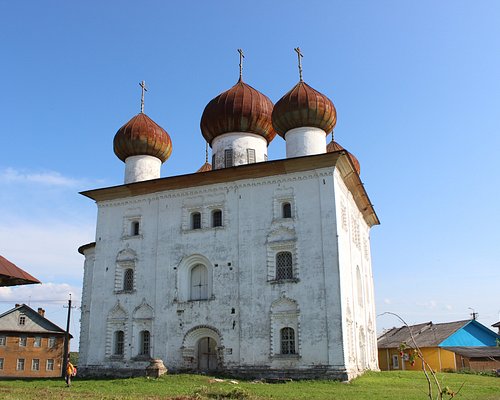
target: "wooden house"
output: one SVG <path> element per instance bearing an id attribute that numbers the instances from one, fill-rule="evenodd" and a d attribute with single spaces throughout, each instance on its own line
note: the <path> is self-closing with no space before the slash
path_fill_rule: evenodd
<path id="1" fill-rule="evenodd" d="M 480 358 L 482 357 L 490 361 L 492 356 L 494 363 L 499 349 L 496 345 L 496 341 L 500 336 L 475 320 L 465 320 L 452 322 L 435 324 L 431 322 L 405 327 L 393 328 L 381 335 L 378 339 L 378 350 L 379 366 L 381 370 L 422 370 L 422 361 L 412 356 L 414 345 L 411 337 L 410 330 L 427 363 L 436 371 L 468 369 L 479 370 L 494 368 L 485 364 L 481 367 Z M 479 349 L 474 354 L 473 349 Z"/>
<path id="2" fill-rule="evenodd" d="M 15 377 L 61 377 L 63 360 L 65 331 L 44 317 L 45 312 L 41 307 L 36 311 L 24 304 L 17 304 L 14 308 L 0 315 L 0 378 Z"/>

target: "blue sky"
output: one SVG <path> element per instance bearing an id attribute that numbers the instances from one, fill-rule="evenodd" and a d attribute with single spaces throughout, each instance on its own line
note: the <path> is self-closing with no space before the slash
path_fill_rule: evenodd
<path id="1" fill-rule="evenodd" d="M 114 132 L 140 110 L 140 80 L 148 84 L 145 112 L 171 134 L 174 152 L 162 169 L 162 177 L 193 172 L 204 163 L 204 141 L 198 128 L 202 112 L 209 100 L 233 85 L 238 78 L 238 48 L 245 49 L 244 80 L 276 101 L 298 81 L 295 47 L 303 49 L 304 81 L 330 97 L 338 110 L 336 140 L 357 156 L 361 164 L 361 177 L 382 223 L 371 232 L 377 312 L 393 311 L 412 323 L 427 321 L 441 322 L 468 318 L 472 308 L 479 313 L 479 321 L 488 326 L 499 320 L 498 288 L 500 281 L 500 217 L 495 205 L 500 197 L 498 153 L 500 149 L 500 3 L 496 1 L 285 1 L 222 1 L 93 1 L 79 2 L 0 1 L 0 75 L 3 81 L 0 96 L 0 201 L 0 253 L 45 282 L 40 286 L 0 289 L 0 312 L 21 301 L 47 308 L 47 317 L 64 326 L 66 310 L 61 306 L 70 291 L 79 306 L 84 258 L 76 252 L 77 246 L 94 240 L 96 206 L 77 192 L 122 183 L 124 167 L 111 151 Z M 269 147 L 270 159 L 285 158 L 285 142 L 278 136 Z M 377 318 L 378 330 L 400 324 L 391 316 Z M 71 329 L 78 335 L 78 308 Z"/>

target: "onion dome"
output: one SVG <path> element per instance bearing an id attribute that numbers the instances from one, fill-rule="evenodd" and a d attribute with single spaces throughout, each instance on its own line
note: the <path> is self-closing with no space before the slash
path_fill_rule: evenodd
<path id="1" fill-rule="evenodd" d="M 212 165 L 210 163 L 206 162 L 196 171 L 197 173 L 204 172 L 212 171 Z"/>
<path id="2" fill-rule="evenodd" d="M 357 158 L 351 153 L 341 146 L 341 145 L 336 142 L 332 140 L 327 146 L 326 149 L 327 153 L 338 151 L 345 151 L 349 157 L 358 175 L 360 174 L 360 164 Z"/>
<path id="3" fill-rule="evenodd" d="M 269 98 L 249 85 L 243 82 L 240 76 L 240 80 L 233 87 L 217 96 L 208 103 L 203 112 L 200 124 L 202 133 L 207 142 L 211 144 L 214 138 L 225 133 L 236 132 L 246 132 L 256 134 L 265 138 L 269 144 L 276 135 L 272 125 L 271 116 L 273 108 L 273 104 Z"/>
<path id="4" fill-rule="evenodd" d="M 113 144 L 115 153 L 118 158 L 125 162 L 126 158 L 131 156 L 146 155 L 154 156 L 164 162 L 168 159 L 172 151 L 172 145 L 170 137 L 166 131 L 145 114 L 141 112 L 131 119 L 118 130 L 114 138 Z"/>
<path id="5" fill-rule="evenodd" d="M 328 97 L 317 91 L 301 80 L 275 104 L 272 114 L 272 119 L 273 127 L 280 136 L 284 137 L 285 133 L 292 129 L 300 127 L 314 127 L 322 129 L 326 133 L 332 131 L 336 123 L 336 110 L 332 102 Z"/>

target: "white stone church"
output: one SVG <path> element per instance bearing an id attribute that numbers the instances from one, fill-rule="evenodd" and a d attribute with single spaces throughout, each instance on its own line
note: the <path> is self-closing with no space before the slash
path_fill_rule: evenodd
<path id="1" fill-rule="evenodd" d="M 327 137 L 336 124 L 336 110 L 330 99 L 301 80 L 274 105 L 269 98 L 242 81 L 240 68 L 240 79 L 234 86 L 209 102 L 201 118 L 201 131 L 212 151 L 212 164 L 206 162 L 196 173 L 160 178 L 160 168 L 173 151 L 168 133 L 141 111 L 117 131 L 114 140 L 114 152 L 125 164 L 125 181 L 122 185 L 86 191 L 81 193 L 97 202 L 98 212 L 95 242 L 79 247 L 85 257 L 80 342 L 79 374 L 88 375 L 126 376 L 142 375 L 152 359 L 161 360 L 170 371 L 205 371 L 243 377 L 327 378 L 348 380 L 369 369 L 378 369 L 373 282 L 370 249 L 370 228 L 379 222 L 359 176 L 359 164 L 355 157 L 332 140 L 327 146 Z M 277 133 L 276 140 L 286 140 L 286 159 L 268 160 L 267 150 Z"/>

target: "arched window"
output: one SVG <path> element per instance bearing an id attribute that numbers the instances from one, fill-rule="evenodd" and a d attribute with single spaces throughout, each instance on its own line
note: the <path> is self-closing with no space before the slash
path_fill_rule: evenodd
<path id="1" fill-rule="evenodd" d="M 150 332 L 146 330 L 140 332 L 140 343 L 139 354 L 145 356 L 149 356 L 150 354 Z"/>
<path id="2" fill-rule="evenodd" d="M 212 227 L 219 227 L 223 225 L 222 222 L 222 211 L 220 210 L 216 210 L 212 211 Z"/>
<path id="3" fill-rule="evenodd" d="M 201 229 L 201 213 L 197 212 L 193 212 L 191 215 L 191 228 L 194 229 Z"/>
<path id="4" fill-rule="evenodd" d="M 134 270 L 131 268 L 127 268 L 124 273 L 123 288 L 123 290 L 128 292 L 133 291 L 134 287 Z"/>
<path id="5" fill-rule="evenodd" d="M 359 306 L 363 307 L 363 292 L 362 279 L 359 267 L 358 265 L 356 271 L 357 291 L 357 297 Z"/>
<path id="6" fill-rule="evenodd" d="M 291 204 L 288 202 L 286 202 L 282 204 L 282 217 L 285 218 L 290 218 L 292 217 L 291 208 Z"/>
<path id="7" fill-rule="evenodd" d="M 124 332 L 120 330 L 121 331 L 115 331 L 114 334 L 114 355 L 118 356 L 122 356 L 124 353 Z"/>
<path id="8" fill-rule="evenodd" d="M 281 353 L 282 354 L 295 354 L 295 333 L 294 329 L 289 327 L 285 327 L 280 330 Z"/>
<path id="9" fill-rule="evenodd" d="M 140 225 L 139 221 L 133 221 L 131 227 L 131 235 L 134 236 L 138 236 L 140 232 Z"/>
<path id="10" fill-rule="evenodd" d="M 208 272 L 206 267 L 201 264 L 197 264 L 191 269 L 190 280 L 191 291 L 190 292 L 190 300 L 204 300 L 208 299 Z"/>
<path id="11" fill-rule="evenodd" d="M 280 252 L 276 254 L 276 280 L 293 279 L 293 267 L 292 256 L 291 252 Z"/>

